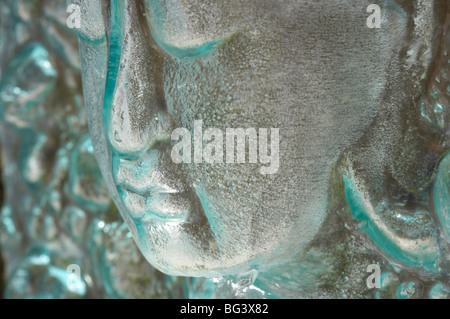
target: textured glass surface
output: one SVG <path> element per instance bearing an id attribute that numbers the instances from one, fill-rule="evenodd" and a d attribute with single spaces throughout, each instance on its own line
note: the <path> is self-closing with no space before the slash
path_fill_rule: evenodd
<path id="1" fill-rule="evenodd" d="M 232 298 L 450 298 L 450 6 L 446 0 L 341 0 L 329 1 L 297 0 L 219 0 L 209 1 L 123 0 L 19 1 L 0 2 L 0 97 L 2 172 L 1 244 L 6 276 L 5 296 L 32 298 Z M 79 10 L 79 26 L 68 27 L 68 4 Z M 380 27 L 372 27 L 370 19 L 373 4 L 380 8 Z M 83 276 L 73 277 L 71 271 L 79 267 Z"/>

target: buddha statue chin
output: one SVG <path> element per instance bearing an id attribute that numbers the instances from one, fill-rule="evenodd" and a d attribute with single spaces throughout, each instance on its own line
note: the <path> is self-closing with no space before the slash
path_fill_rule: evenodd
<path id="1" fill-rule="evenodd" d="M 342 234 L 354 231 L 368 237 L 373 249 L 386 257 L 371 235 L 358 228 L 346 203 L 357 193 L 375 206 L 383 202 L 388 208 L 401 202 L 407 211 L 411 207 L 402 200 L 423 192 L 429 183 L 429 169 L 434 167 L 448 145 L 441 141 L 432 149 L 423 146 L 443 133 L 434 118 L 427 125 L 421 117 L 420 105 L 430 88 L 430 78 L 441 66 L 448 8 L 445 1 L 372 1 L 381 7 L 381 28 L 367 28 L 367 3 L 359 0 L 326 2 L 289 0 L 279 1 L 214 1 L 206 5 L 193 1 L 146 1 L 91 1 L 88 8 L 81 2 L 82 10 L 98 10 L 88 16 L 80 31 L 83 81 L 91 133 L 98 160 L 112 196 L 142 253 L 153 266 L 170 275 L 209 277 L 240 274 L 255 270 L 272 280 L 284 270 L 296 282 L 306 262 L 334 266 L 339 258 L 311 261 L 311 250 L 330 251 L 346 240 Z M 264 146 L 278 157 L 279 165 L 274 173 L 262 174 L 262 129 L 267 129 Z M 225 136 L 228 129 L 242 129 L 234 150 Z M 203 140 L 194 140 L 195 131 L 203 133 Z"/>

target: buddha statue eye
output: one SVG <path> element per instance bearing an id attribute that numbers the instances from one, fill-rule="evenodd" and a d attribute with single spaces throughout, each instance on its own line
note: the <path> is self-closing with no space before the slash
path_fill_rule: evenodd
<path id="1" fill-rule="evenodd" d="M 173 57 L 182 58 L 197 56 L 204 54 L 212 49 L 223 40 L 220 36 L 216 38 L 214 33 L 208 32 L 208 27 L 204 27 L 208 22 L 202 14 L 196 10 L 196 6 L 192 4 L 186 5 L 180 1 L 176 1 L 144 0 L 144 7 L 147 26 L 153 38 L 160 48 Z"/>

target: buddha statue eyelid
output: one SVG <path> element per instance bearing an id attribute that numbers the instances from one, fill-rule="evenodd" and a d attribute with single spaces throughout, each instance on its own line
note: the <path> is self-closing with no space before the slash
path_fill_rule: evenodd
<path id="1" fill-rule="evenodd" d="M 119 157 L 134 160 L 157 145 L 169 141 L 173 123 L 170 114 L 167 110 L 161 81 L 159 68 L 164 55 L 168 58 L 182 59 L 189 57 L 201 56 L 214 49 L 218 49 L 242 32 L 232 32 L 225 34 L 223 39 L 208 41 L 191 46 L 179 47 L 161 40 L 157 35 L 148 17 L 142 14 L 143 6 L 136 2 L 138 14 L 133 14 L 133 10 L 117 2 L 113 16 L 118 17 L 116 29 L 120 30 L 121 36 L 117 36 L 119 42 L 114 46 L 119 48 L 116 59 L 121 60 L 120 69 L 117 63 L 111 63 L 111 74 L 115 74 L 112 79 L 109 99 L 105 99 L 104 114 L 104 124 L 111 150 Z M 139 67 L 135 62 L 146 56 L 146 65 Z M 123 10 L 123 17 L 118 13 Z M 139 32 L 134 32 L 137 28 Z"/>

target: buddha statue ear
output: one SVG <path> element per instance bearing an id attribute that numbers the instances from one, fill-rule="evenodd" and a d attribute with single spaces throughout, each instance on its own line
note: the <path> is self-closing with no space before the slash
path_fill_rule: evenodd
<path id="1" fill-rule="evenodd" d="M 449 108 L 450 104 L 450 5 L 447 0 L 436 1 L 435 6 L 436 31 L 427 36 L 424 34 L 427 30 L 424 22 L 419 21 L 420 15 L 417 19 L 417 24 L 415 32 L 417 37 L 422 37 L 423 44 L 431 46 L 427 49 L 432 57 L 432 61 L 428 72 L 425 79 L 426 83 L 425 89 L 418 101 L 418 108 L 420 108 L 421 118 L 421 126 L 436 134 L 447 134 L 449 127 L 448 123 L 450 112 Z M 447 141 L 443 143 L 448 143 L 448 132 L 447 135 Z M 435 43 L 432 49 L 431 43 Z"/>
<path id="2" fill-rule="evenodd" d="M 398 16 L 403 16 L 403 19 L 392 19 L 393 23 L 386 26 L 387 30 L 399 44 L 398 51 L 400 54 L 400 59 L 404 62 L 404 66 L 409 73 L 415 89 L 420 96 L 423 85 L 429 78 L 436 66 L 440 48 L 442 45 L 443 35 L 446 31 L 444 27 L 449 6 L 446 0 L 433 0 L 429 1 L 417 0 L 394 0 L 386 2 L 385 7 L 390 8 L 385 12 L 391 12 L 396 11 Z M 400 31 L 404 29 L 408 31 L 405 34 Z"/>

